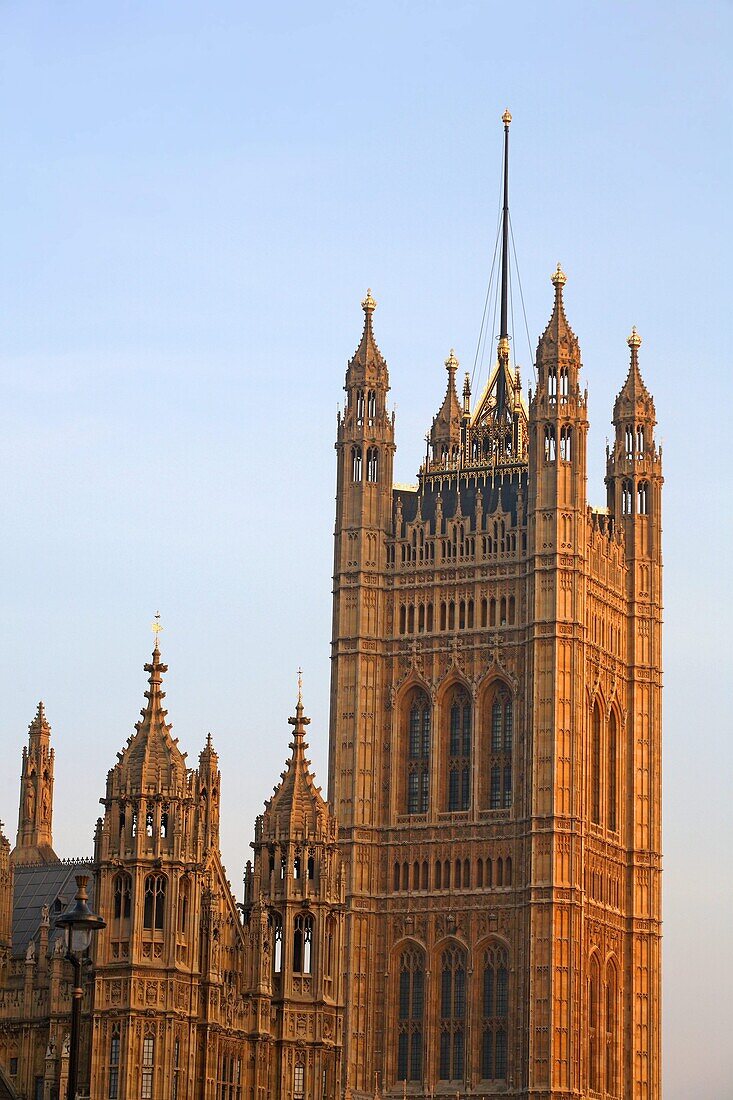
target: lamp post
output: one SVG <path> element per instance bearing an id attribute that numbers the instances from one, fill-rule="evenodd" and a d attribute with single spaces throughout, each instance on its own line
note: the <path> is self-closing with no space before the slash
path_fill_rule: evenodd
<path id="1" fill-rule="evenodd" d="M 92 912 L 87 903 L 87 875 L 75 875 L 77 891 L 73 902 L 67 911 L 57 918 L 56 925 L 64 932 L 68 959 L 72 963 L 74 976 L 72 999 L 71 1024 L 67 1100 L 76 1100 L 79 1052 L 82 997 L 82 985 L 81 974 L 83 957 L 90 947 L 93 933 L 106 926 L 104 919 Z"/>

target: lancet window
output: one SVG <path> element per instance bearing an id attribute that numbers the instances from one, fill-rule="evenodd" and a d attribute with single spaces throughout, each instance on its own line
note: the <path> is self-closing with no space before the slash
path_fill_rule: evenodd
<path id="1" fill-rule="evenodd" d="M 447 807 L 449 811 L 457 811 L 468 810 L 470 803 L 472 734 L 472 705 L 467 692 L 462 687 L 454 689 L 448 701 L 448 744 L 447 765 L 448 769 L 447 782 Z"/>
<path id="2" fill-rule="evenodd" d="M 378 448 L 370 446 L 367 450 L 366 471 L 366 478 L 367 482 L 374 483 L 378 482 L 379 466 L 379 455 Z"/>
<path id="3" fill-rule="evenodd" d="M 493 944 L 485 950 L 483 957 L 483 973 L 481 1025 L 481 1076 L 483 1080 L 506 1080 L 507 1074 L 509 984 L 508 951 L 503 945 Z"/>
<path id="4" fill-rule="evenodd" d="M 402 952 L 399 963 L 397 1021 L 397 1081 L 420 1082 L 423 1076 L 425 963 L 422 951 L 415 947 Z"/>
<path id="5" fill-rule="evenodd" d="M 429 797 L 431 735 L 431 705 L 428 696 L 420 689 L 414 689 L 408 702 L 407 717 L 407 780 L 406 803 L 408 814 L 427 813 Z"/>
<path id="6" fill-rule="evenodd" d="M 351 450 L 352 468 L 352 478 L 353 482 L 357 483 L 362 481 L 362 448 L 358 445 L 354 445 Z"/>
<path id="7" fill-rule="evenodd" d="M 509 808 L 512 803 L 512 791 L 513 771 L 512 766 L 514 713 L 513 698 L 508 690 L 501 684 L 489 698 L 487 717 L 489 727 L 485 742 L 487 746 L 487 772 L 489 784 L 488 803 L 490 809 Z"/>
<path id="8" fill-rule="evenodd" d="M 556 440 L 555 429 L 553 425 L 546 425 L 544 431 L 544 453 L 546 462 L 554 462 L 556 459 Z"/>
<path id="9" fill-rule="evenodd" d="M 596 955 L 591 958 L 588 986 L 588 1025 L 589 1031 L 588 1054 L 588 1086 L 590 1090 L 596 1092 L 600 1091 L 601 1074 L 600 1069 L 600 968 Z"/>
<path id="10" fill-rule="evenodd" d="M 593 707 L 591 722 L 591 819 L 594 824 L 600 824 L 601 820 L 601 717 L 599 705 L 597 701 Z"/>
<path id="11" fill-rule="evenodd" d="M 120 1053 L 120 1032 L 118 1027 L 114 1027 L 110 1039 L 109 1056 L 108 1084 L 107 1096 L 109 1100 L 117 1100 L 119 1093 L 119 1075 Z"/>
<path id="12" fill-rule="evenodd" d="M 152 874 L 147 876 L 145 880 L 144 903 L 144 913 L 143 928 L 151 930 L 162 930 L 164 926 L 165 900 L 167 880 L 163 874 Z"/>
<path id="13" fill-rule="evenodd" d="M 293 972 L 297 974 L 311 974 L 312 968 L 313 918 L 309 915 L 299 914 L 295 919 L 293 938 Z"/>
<path id="14" fill-rule="evenodd" d="M 130 875 L 126 872 L 120 872 L 113 878 L 113 915 L 115 920 L 129 920 L 131 912 L 131 894 L 132 884 Z"/>
<path id="15" fill-rule="evenodd" d="M 607 963 L 606 974 L 605 1007 L 606 1041 L 605 1064 L 605 1090 L 608 1095 L 614 1097 L 618 1096 L 618 1070 L 618 972 L 613 961 Z"/>
<path id="16" fill-rule="evenodd" d="M 440 1020 L 439 1057 L 439 1080 L 444 1081 L 463 1081 L 465 1068 L 466 971 L 466 955 L 462 948 L 454 945 L 443 952 L 441 960 L 441 973 L 439 997 Z"/>
<path id="17" fill-rule="evenodd" d="M 610 831 L 615 832 L 618 827 L 618 742 L 617 723 L 615 711 L 612 710 L 609 718 L 608 729 L 607 791 L 607 824 Z"/>

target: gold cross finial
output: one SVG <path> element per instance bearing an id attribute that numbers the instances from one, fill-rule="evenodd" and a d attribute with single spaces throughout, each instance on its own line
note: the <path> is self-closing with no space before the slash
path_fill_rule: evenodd
<path id="1" fill-rule="evenodd" d="M 151 627 L 154 637 L 156 650 L 158 647 L 158 641 L 159 635 L 163 628 L 160 622 L 160 612 L 157 610 Z"/>
<path id="2" fill-rule="evenodd" d="M 302 670 L 300 666 L 298 669 L 298 705 L 302 705 Z"/>

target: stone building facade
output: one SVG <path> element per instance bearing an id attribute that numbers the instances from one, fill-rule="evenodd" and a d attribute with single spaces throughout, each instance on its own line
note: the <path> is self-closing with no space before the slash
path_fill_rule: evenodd
<path id="1" fill-rule="evenodd" d="M 79 1094 L 101 1100 L 330 1100 L 341 1080 L 343 878 L 334 819 L 313 778 L 305 753 L 306 718 L 298 698 L 290 754 L 281 782 L 256 823 L 253 859 L 246 868 L 244 901 L 238 904 L 223 868 L 219 848 L 220 771 L 210 735 L 194 768 L 189 768 L 167 721 L 162 684 L 165 671 L 157 644 L 147 668 L 149 684 L 141 719 L 109 773 L 91 860 L 61 861 L 52 848 L 53 750 L 42 704 L 30 728 L 28 746 L 23 750 L 18 838 L 14 851 L 0 832 L 0 1099 L 65 1100 L 68 1071 L 72 976 L 63 940 L 53 923 L 73 899 L 77 872 L 93 876 L 92 903 L 107 923 L 96 936 L 91 964 L 85 970 Z"/>
<path id="2" fill-rule="evenodd" d="M 337 475 L 328 802 L 316 788 L 305 753 L 306 720 L 299 696 L 286 771 L 256 825 L 242 904 L 235 899 L 219 854 L 220 771 L 210 736 L 192 769 L 171 733 L 163 703 L 164 666 L 156 643 L 142 717 L 110 771 L 90 860 L 61 862 L 52 846 L 53 752 L 43 706 L 39 706 L 23 757 L 16 848 L 0 834 L 0 1099 L 55 1100 L 66 1094 L 71 971 L 53 921 L 71 900 L 76 871 L 93 875 L 93 904 L 106 920 L 86 973 L 81 1081 L 92 1100 L 361 1100 L 505 1095 L 543 1100 L 660 1100 L 661 649 L 661 452 L 655 441 L 656 409 L 640 373 L 638 333 L 628 337 L 630 361 L 613 410 L 613 440 L 607 451 L 605 508 L 588 504 L 586 483 L 588 408 L 579 344 L 565 313 L 563 271 L 553 273 L 554 305 L 536 350 L 536 383 L 526 402 L 507 331 L 507 113 L 500 330 L 494 369 L 474 404 L 468 377 L 458 395 L 458 359 L 450 352 L 446 393 L 427 436 L 427 452 L 414 486 L 394 486 L 395 416 L 388 408 L 389 372 L 373 331 L 375 300 L 366 293 L 362 337 L 345 373 L 346 405 L 337 422 Z"/>
<path id="3" fill-rule="evenodd" d="M 614 440 L 607 453 L 607 507 L 593 509 L 586 499 L 587 392 L 582 385 L 580 347 L 565 315 L 563 271 L 557 266 L 553 312 L 536 350 L 537 385 L 526 406 L 503 324 L 496 364 L 485 391 L 473 408 L 468 378 L 458 398 L 454 352 L 447 359 L 448 389 L 428 435 L 428 451 L 414 487 L 393 488 L 394 416 L 387 411 L 388 370 L 373 333 L 374 299 L 367 293 L 362 340 L 346 371 L 346 407 L 339 420 L 329 792 L 337 820 L 346 876 L 346 1077 L 353 1096 L 393 1095 L 436 1096 L 619 1097 L 652 1100 L 660 1096 L 661 454 L 654 440 L 655 407 L 640 374 L 638 333 L 629 337 L 630 365 L 613 410 Z"/>

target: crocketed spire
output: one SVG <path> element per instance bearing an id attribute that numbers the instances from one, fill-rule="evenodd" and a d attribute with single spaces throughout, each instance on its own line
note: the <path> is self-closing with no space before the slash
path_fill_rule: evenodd
<path id="1" fill-rule="evenodd" d="M 580 352 L 578 340 L 568 322 L 565 312 L 563 298 L 563 288 L 567 280 L 558 262 L 556 270 L 551 278 L 555 291 L 554 307 L 548 324 L 538 343 L 537 356 L 537 367 L 540 387 L 546 376 L 546 369 L 551 366 L 558 368 L 573 364 L 577 370 L 580 366 Z"/>
<path id="2" fill-rule="evenodd" d="M 460 444 L 462 410 L 457 394 L 455 380 L 459 362 L 452 348 L 444 364 L 448 373 L 447 390 L 442 404 L 433 421 L 430 433 L 430 443 L 432 448 L 433 462 L 440 463 L 444 456 L 452 456 Z"/>
<path id="3" fill-rule="evenodd" d="M 171 725 L 166 722 L 167 713 L 162 704 L 165 694 L 162 688 L 162 677 L 169 667 L 162 663 L 159 648 L 156 640 L 151 662 L 143 666 L 149 674 L 149 690 L 144 693 L 148 704 L 141 711 L 141 720 L 135 726 L 135 732 L 120 756 L 120 760 L 114 769 L 122 786 L 130 793 L 154 790 L 173 790 L 185 784 L 187 771 L 184 757 L 171 735 Z"/>
<path id="4" fill-rule="evenodd" d="M 271 799 L 266 803 L 263 818 L 263 835 L 284 838 L 322 838 L 329 831 L 331 823 L 328 808 L 310 770 L 310 763 L 305 754 L 308 746 L 305 740 L 305 730 L 310 721 L 305 715 L 300 687 L 295 715 L 288 720 L 293 729 L 293 737 L 290 743 L 291 754 L 284 771 Z"/>
<path id="5" fill-rule="evenodd" d="M 361 340 L 348 365 L 346 380 L 346 387 L 354 385 L 374 385 L 389 389 L 387 364 L 377 344 L 374 336 L 372 318 L 377 304 L 369 288 L 361 304 L 365 317 Z"/>
<path id="6" fill-rule="evenodd" d="M 656 424 L 654 401 L 643 380 L 639 366 L 639 350 L 642 340 L 634 325 L 627 341 L 630 351 L 630 366 L 625 382 L 615 401 L 613 417 L 614 423 L 629 417 L 641 417 L 650 419 Z"/>

